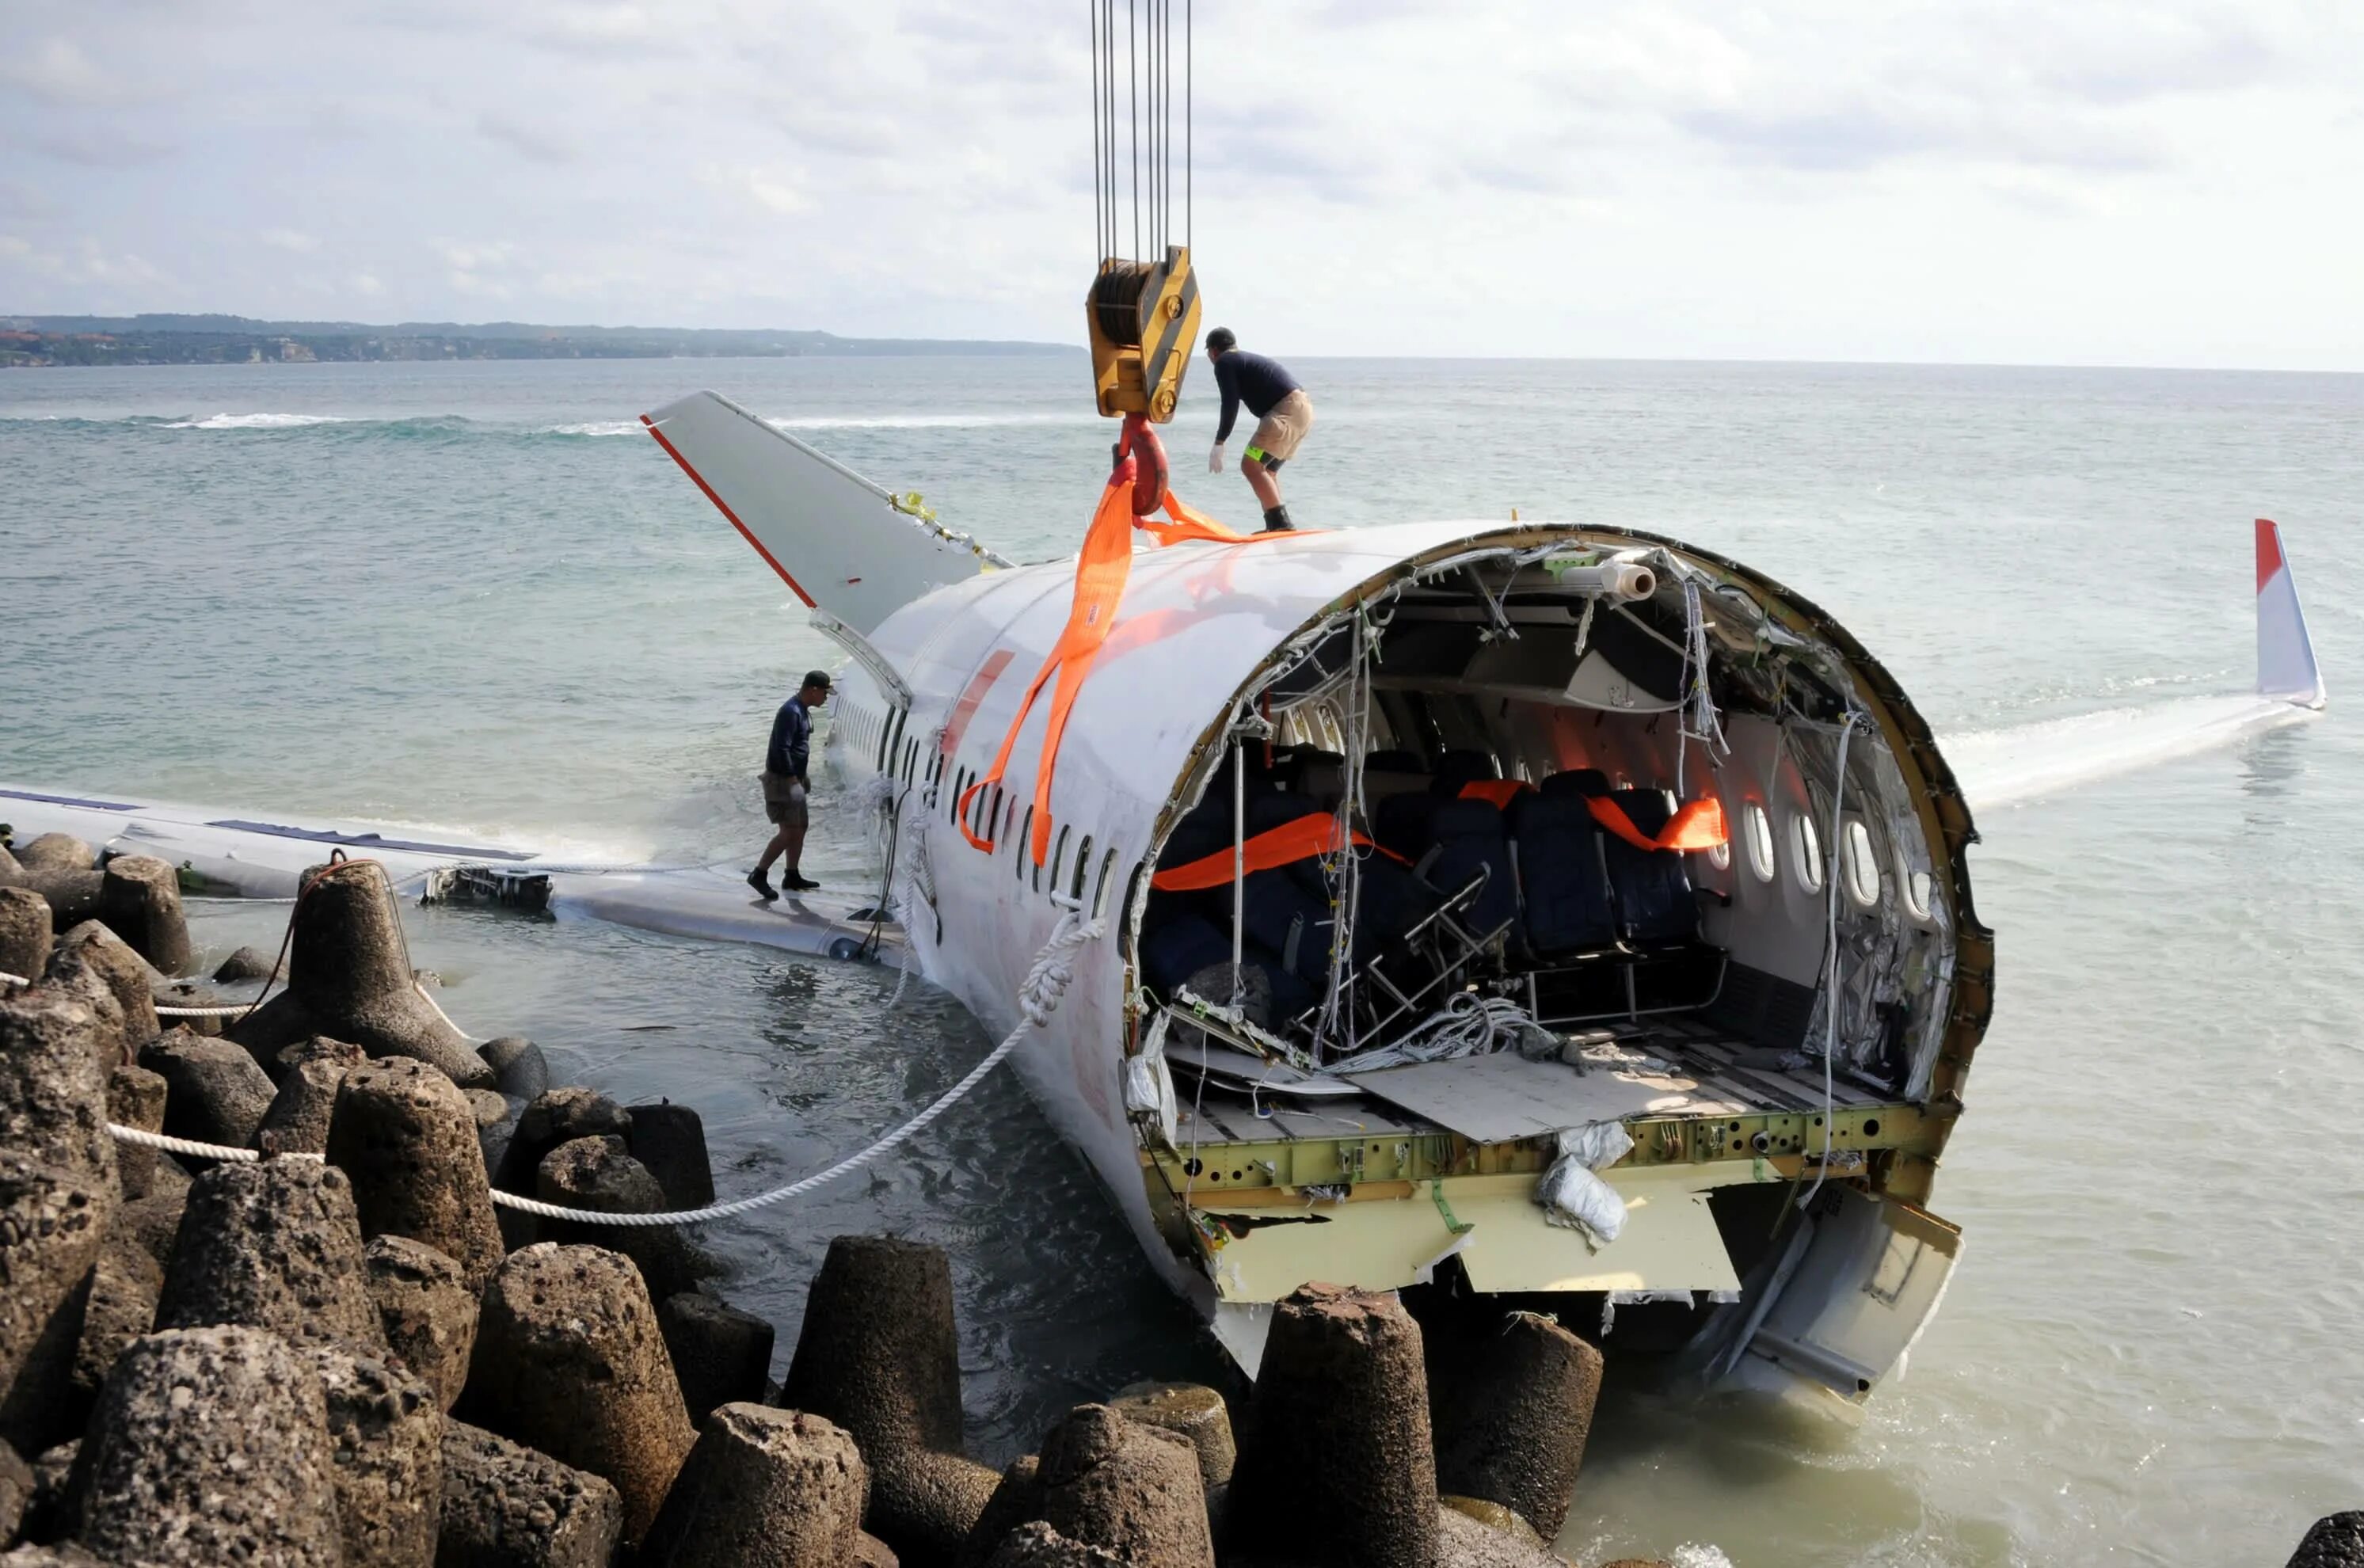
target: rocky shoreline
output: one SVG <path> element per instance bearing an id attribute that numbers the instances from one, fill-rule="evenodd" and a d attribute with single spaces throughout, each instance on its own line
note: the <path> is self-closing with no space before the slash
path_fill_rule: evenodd
<path id="1" fill-rule="evenodd" d="M 695 1211 L 716 1197 L 699 1118 L 677 1104 L 624 1106 L 592 1088 L 552 1085 L 541 1051 L 521 1037 L 474 1043 L 446 1019 L 411 970 L 392 889 L 374 862 L 316 867 L 291 917 L 283 988 L 258 1006 L 219 1006 L 178 980 L 193 959 L 171 867 L 51 836 L 0 856 L 0 1542 L 2 1565 L 275 1563 L 382 1568 L 703 1568 L 742 1563 L 994 1568 L 1121 1563 L 1157 1568 L 1352 1563 L 1360 1568 L 1554 1568 L 1600 1380 L 1599 1351 L 1547 1318 L 1477 1309 L 1467 1322 L 1419 1324 L 1394 1297 L 1311 1284 L 1277 1306 L 1259 1381 L 1235 1406 L 1211 1387 L 1141 1384 L 1069 1410 L 1030 1453 L 998 1473 L 967 1457 L 950 1259 L 933 1246 L 842 1235 L 827 1250 L 783 1384 L 770 1385 L 775 1329 L 714 1293 L 719 1265 L 683 1228 L 605 1226 L 592 1216 Z M 2292 1562 L 2312 1568 L 2358 1561 L 2364 1514 L 2325 1519 Z M 120 1140 L 108 1124 L 254 1156 L 208 1159 Z M 275 981 L 280 961 L 243 951 L 217 979 Z M 582 1212 L 583 1219 L 537 1217 L 496 1205 L 496 1191 Z"/>

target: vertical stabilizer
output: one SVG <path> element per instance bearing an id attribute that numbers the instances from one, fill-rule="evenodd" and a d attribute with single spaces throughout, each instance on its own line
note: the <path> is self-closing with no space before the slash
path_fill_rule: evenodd
<path id="1" fill-rule="evenodd" d="M 2325 693 L 2293 577 L 2275 522 L 2259 517 L 2256 522 L 2258 691 L 2306 707 L 2320 708 L 2325 705 Z"/>

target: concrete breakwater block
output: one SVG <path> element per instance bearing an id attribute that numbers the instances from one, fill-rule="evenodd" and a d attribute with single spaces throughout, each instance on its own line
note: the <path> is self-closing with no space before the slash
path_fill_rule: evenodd
<path id="1" fill-rule="evenodd" d="M 540 1165 L 556 1148 L 581 1139 L 611 1136 L 623 1140 L 630 1130 L 630 1118 L 623 1107 L 610 1097 L 588 1087 L 566 1086 L 543 1091 L 528 1103 L 511 1137 L 495 1184 L 519 1195 L 535 1196 Z"/>
<path id="2" fill-rule="evenodd" d="M 355 1356 L 337 1349 L 316 1345 L 307 1351 L 323 1388 L 343 1568 L 428 1568 L 434 1561 L 442 1493 L 441 1453 L 442 1412 L 424 1381 L 377 1358 Z"/>
<path id="3" fill-rule="evenodd" d="M 2288 1563 L 2286 1568 L 2364 1568 L 2364 1511 L 2348 1511 L 2325 1517 L 2312 1526 Z"/>
<path id="4" fill-rule="evenodd" d="M 43 975 L 53 948 L 54 926 L 48 902 L 32 889 L 0 884 L 0 973 L 32 980 Z"/>
<path id="5" fill-rule="evenodd" d="M 1035 1521 L 1024 1524 L 1006 1537 L 987 1562 L 989 1568 L 1121 1568 L 1128 1560 L 1112 1551 L 1067 1539 L 1046 1522 Z"/>
<path id="6" fill-rule="evenodd" d="M 192 953 L 176 872 L 169 862 L 151 856 L 124 855 L 110 860 L 103 870 L 99 918 L 153 967 L 166 976 L 184 974 L 190 969 Z"/>
<path id="7" fill-rule="evenodd" d="M 1529 1532 L 1500 1529 L 1458 1510 L 1442 1507 L 1438 1510 L 1435 1568 L 1567 1568 L 1567 1562 Z"/>
<path id="8" fill-rule="evenodd" d="M 107 1081 L 106 1106 L 108 1119 L 117 1125 L 152 1132 L 162 1132 L 169 1086 L 161 1075 L 133 1063 L 115 1067 Z M 120 1186 L 127 1200 L 146 1196 L 153 1181 L 161 1151 L 144 1146 L 118 1141 L 116 1151 Z"/>
<path id="9" fill-rule="evenodd" d="M 79 1543 L 111 1561 L 194 1568 L 240 1562 L 339 1568 L 342 1557 L 326 1398 L 315 1363 L 275 1335 L 253 1328 L 224 1327 L 163 1331 L 142 1338 L 125 1350 L 106 1385 L 80 1451 L 70 1490 L 79 1496 Z"/>
<path id="10" fill-rule="evenodd" d="M 732 1307 L 712 1296 L 686 1291 L 663 1298 L 658 1307 L 660 1327 L 693 1423 L 702 1423 L 707 1416 L 722 1405 L 764 1400 L 776 1332 L 765 1319 Z"/>
<path id="11" fill-rule="evenodd" d="M 106 1237 L 91 1276 L 72 1369 L 74 1417 L 66 1427 L 76 1433 L 123 1349 L 153 1329 L 164 1275 L 161 1265 L 131 1237 L 115 1229 Z"/>
<path id="12" fill-rule="evenodd" d="M 542 1201 L 594 1213 L 652 1214 L 667 1210 L 666 1196 L 650 1172 L 628 1153 L 620 1137 L 605 1136 L 574 1140 L 545 1156 L 538 1171 L 535 1195 Z M 630 1259 L 641 1272 L 653 1300 L 695 1289 L 700 1281 L 722 1273 L 720 1264 L 672 1227 L 615 1227 L 543 1218 L 538 1219 L 541 1239 L 562 1243 L 604 1246 Z"/>
<path id="13" fill-rule="evenodd" d="M 356 1045 L 318 1036 L 280 1051 L 277 1088 L 259 1124 L 253 1146 L 273 1153 L 324 1153 L 336 1096 L 347 1072 L 367 1061 L 366 1054 Z"/>
<path id="14" fill-rule="evenodd" d="M 50 868 L 26 866 L 15 879 L 17 884 L 38 894 L 50 906 L 53 929 L 61 932 L 84 923 L 96 920 L 101 913 L 105 879 L 103 873 L 94 869 Z"/>
<path id="15" fill-rule="evenodd" d="M 1009 1536 L 1022 1525 L 1039 1518 L 1042 1512 L 1041 1459 L 1037 1454 L 1022 1455 L 1004 1469 L 998 1484 L 953 1561 L 955 1568 L 985 1568 Z"/>
<path id="16" fill-rule="evenodd" d="M 152 982 L 157 979 L 143 960 L 105 927 L 92 920 L 67 930 L 59 940 L 50 959 L 44 984 L 89 1006 L 95 1020 L 94 1045 L 104 1069 L 135 1059 L 139 1051 L 159 1036 L 161 1027 L 154 1010 Z"/>
<path id="17" fill-rule="evenodd" d="M 15 1540 L 34 1491 L 35 1482 L 31 1468 L 15 1448 L 0 1442 L 0 1544 Z"/>
<path id="18" fill-rule="evenodd" d="M 502 1036 L 477 1046 L 477 1054 L 494 1073 L 494 1087 L 500 1093 L 530 1101 L 551 1088 L 549 1069 L 543 1051 L 531 1040 L 519 1036 Z"/>
<path id="19" fill-rule="evenodd" d="M 112 1199 L 120 1191 L 112 1138 L 106 1128 L 106 1093 L 108 1073 L 94 1047 L 94 1018 L 90 1010 L 69 996 L 48 987 L 34 987 L 0 998 L 0 1149 L 93 1178 Z"/>
<path id="20" fill-rule="evenodd" d="M 1463 1331 L 1440 1325 L 1427 1340 L 1427 1388 L 1440 1493 L 1499 1504 L 1515 1511 L 1545 1540 L 1556 1536 L 1568 1513 L 1600 1384 L 1603 1361 L 1598 1349 L 1549 1319 L 1528 1312 L 1470 1321 Z"/>
<path id="21" fill-rule="evenodd" d="M 293 1341 L 318 1340 L 370 1351 L 385 1346 L 378 1312 L 369 1295 L 362 1239 L 351 1184 L 342 1170 L 315 1162 L 274 1159 L 248 1163 L 223 1163 L 195 1178 L 167 1266 L 155 1321 L 160 1329 L 234 1324 L 273 1331 Z"/>
<path id="22" fill-rule="evenodd" d="M 1420 1329 L 1394 1296 L 1318 1284 L 1303 1286 L 1276 1307 L 1229 1500 L 1226 1536 L 1245 1555 L 1317 1564 L 1353 1564 L 1359 1568 L 1430 1568 L 1438 1548 L 1439 1512 Z"/>
<path id="23" fill-rule="evenodd" d="M 409 966 L 395 896 L 382 867 L 372 862 L 346 862 L 321 869 L 307 882 L 291 917 L 292 934 L 286 988 L 230 1029 L 230 1039 L 266 1056 L 298 1040 L 320 1034 L 359 1044 L 374 1057 L 403 1057 L 429 1063 L 460 1086 L 491 1086 L 494 1072 L 418 988 Z"/>
<path id="24" fill-rule="evenodd" d="M 441 1435 L 441 1505 L 434 1562 L 437 1568 L 609 1568 L 621 1538 L 623 1513 L 620 1496 L 608 1481 L 481 1429 L 446 1419 Z"/>
<path id="25" fill-rule="evenodd" d="M 779 1404 L 822 1416 L 853 1433 L 871 1471 L 870 1505 L 864 1527 L 907 1558 L 933 1562 L 958 1552 L 1001 1480 L 998 1474 L 965 1458 L 956 1328 L 948 1258 L 939 1248 L 886 1238 L 835 1237 L 809 1289 L 803 1325 Z"/>
<path id="26" fill-rule="evenodd" d="M 500 1433 L 609 1480 L 622 1498 L 624 1540 L 636 1543 L 645 1534 L 696 1438 L 639 1270 L 622 1256 L 595 1248 L 541 1243 L 507 1258 L 485 1292 L 463 1414 Z"/>
<path id="27" fill-rule="evenodd" d="M 1213 1568 L 1214 1555 L 1197 1451 L 1188 1440 L 1176 1432 L 1133 1423 L 1105 1405 L 1075 1407 L 1044 1440 L 1040 1458 L 1038 1518 L 1069 1540 L 1110 1550 L 1138 1568 Z"/>
<path id="28" fill-rule="evenodd" d="M 476 1332 L 479 1307 L 478 1293 L 470 1288 L 459 1263 L 427 1245 L 405 1237 L 381 1236 L 368 1242 L 362 1254 L 368 1291 L 392 1356 L 429 1384 L 441 1410 L 452 1410 L 464 1385 Z"/>
<path id="29" fill-rule="evenodd" d="M 46 1163 L 9 1148 L 0 1146 L 0 1440 L 31 1453 L 68 1434 L 54 1429 L 70 1420 L 74 1364 L 94 1273 L 116 1204 L 115 1195 L 93 1174 Z"/>
<path id="30" fill-rule="evenodd" d="M 64 833 L 53 832 L 40 835 L 11 851 L 17 866 L 25 873 L 61 871 L 92 871 L 96 865 L 97 851 L 89 843 Z"/>
<path id="31" fill-rule="evenodd" d="M 481 1289 L 500 1262 L 504 1250 L 476 1141 L 474 1116 L 462 1091 L 436 1070 L 413 1059 L 385 1059 L 350 1069 L 339 1089 L 329 1132 L 327 1159 L 351 1176 L 363 1237 L 406 1235 L 444 1253 L 461 1265 L 472 1287 Z"/>
<path id="32" fill-rule="evenodd" d="M 776 1568 L 841 1568 L 855 1561 L 867 1488 L 866 1469 L 852 1436 L 820 1417 L 741 1402 L 723 1405 L 710 1414 L 641 1547 L 641 1568 L 735 1568 L 757 1562 Z"/>
<path id="33" fill-rule="evenodd" d="M 709 1156 L 698 1112 L 688 1106 L 666 1102 L 629 1107 L 630 1126 L 627 1142 L 631 1155 L 649 1170 L 663 1191 L 668 1209 L 693 1209 L 711 1205 L 716 1197 Z"/>
<path id="34" fill-rule="evenodd" d="M 162 1077 L 168 1084 L 163 1130 L 172 1136 L 231 1148 L 250 1147 L 276 1095 L 271 1079 L 242 1049 L 227 1041 L 177 1028 L 160 1036 L 139 1053 L 139 1065 Z"/>
<path id="35" fill-rule="evenodd" d="M 1202 1485 L 1211 1499 L 1231 1479 L 1236 1461 L 1236 1445 L 1227 1407 L 1220 1392 L 1201 1385 L 1143 1383 L 1128 1385 L 1107 1403 L 1129 1420 L 1175 1432 L 1190 1442 L 1197 1456 Z"/>
<path id="36" fill-rule="evenodd" d="M 177 1161 L 169 1155 L 159 1155 L 146 1194 L 119 1207 L 114 1223 L 113 1230 L 137 1241 L 162 1266 L 168 1264 L 193 1179 Z"/>
<path id="37" fill-rule="evenodd" d="M 250 945 L 241 945 L 227 957 L 215 970 L 211 977 L 217 984 L 231 984 L 266 980 L 275 974 L 274 955 Z"/>

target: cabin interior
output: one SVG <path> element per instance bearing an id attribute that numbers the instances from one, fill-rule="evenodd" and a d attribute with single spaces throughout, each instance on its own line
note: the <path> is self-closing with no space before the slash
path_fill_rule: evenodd
<path id="1" fill-rule="evenodd" d="M 1903 776 L 1837 650 L 1767 613 L 1756 592 L 1656 550 L 1503 555 L 1410 581 L 1301 640 L 1184 784 L 1141 904 L 1137 952 L 1142 982 L 1176 1025 L 1168 1043 L 1194 1203 L 1221 1188 L 1288 1184 L 1279 1162 L 1226 1162 L 1221 1150 L 1352 1137 L 1450 1135 L 1461 1145 L 1502 1150 L 1602 1119 L 1686 1118 L 1734 1137 L 1728 1156 L 1801 1156 L 1824 1112 L 1905 1104 L 1924 1095 L 1942 1029 L 1952 949 L 1946 894 Z M 1859 1115 L 1847 1125 L 1876 1159 L 1880 1122 Z M 1758 1240 L 1732 1252 L 1745 1274 L 1769 1228 L 1750 1219 Z M 1717 1208 L 1732 1214 L 1775 1200 L 1739 1193 Z M 1600 585 L 1619 560 L 1646 573 Z"/>

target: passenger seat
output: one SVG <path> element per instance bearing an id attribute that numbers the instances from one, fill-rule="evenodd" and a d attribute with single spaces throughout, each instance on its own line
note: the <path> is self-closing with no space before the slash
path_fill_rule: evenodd
<path id="1" fill-rule="evenodd" d="M 1602 847 L 1603 835 L 1580 793 L 1546 779 L 1543 791 L 1518 795 L 1506 814 L 1509 831 L 1515 843 L 1524 907 L 1523 929 L 1528 950 L 1541 959 L 1610 949 L 1616 942 L 1619 931 Z"/>

